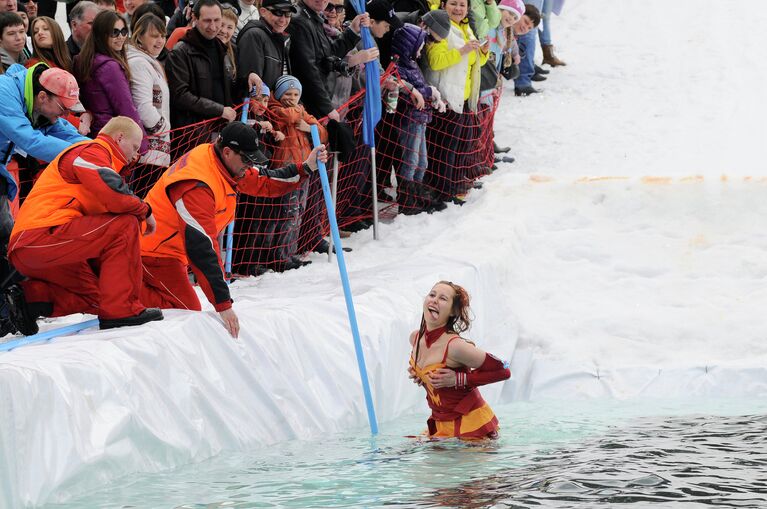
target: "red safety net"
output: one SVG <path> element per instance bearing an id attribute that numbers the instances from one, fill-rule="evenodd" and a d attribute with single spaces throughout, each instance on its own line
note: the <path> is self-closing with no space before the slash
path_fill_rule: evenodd
<path id="1" fill-rule="evenodd" d="M 477 112 L 457 113 L 448 109 L 446 114 L 427 109 L 415 113 L 413 99 L 405 92 L 399 96 L 396 109 L 385 109 L 376 131 L 376 157 L 379 211 L 382 218 L 391 217 L 399 213 L 414 213 L 429 209 L 439 202 L 460 201 L 478 178 L 489 173 L 493 162 L 493 119 L 499 98 L 497 91 L 489 94 L 481 101 Z M 315 172 L 295 190 L 279 198 L 267 198 L 239 194 L 236 216 L 233 257 L 233 273 L 244 275 L 258 274 L 269 269 L 279 271 L 300 266 L 302 255 L 323 245 L 323 238 L 330 233 L 319 174 Z M 360 91 L 338 110 L 353 134 L 356 146 L 344 161 L 328 161 L 327 168 L 332 183 L 334 169 L 337 165 L 336 215 L 340 229 L 356 230 L 372 217 L 371 149 L 361 141 L 364 91 Z M 171 152 L 170 160 L 160 152 L 149 152 L 133 168 L 127 180 L 136 194 L 143 197 L 172 162 L 197 145 L 213 141 L 226 123 L 220 118 L 159 134 L 151 139 L 150 147 L 163 148 L 164 143 L 170 142 Z M 285 124 L 291 121 L 269 110 L 259 111 L 258 105 L 252 105 L 248 119 L 250 124 L 267 121 L 286 136 L 283 141 L 277 141 L 272 133 L 262 133 L 263 150 L 276 168 L 290 162 L 301 164 L 311 149 L 310 134 Z M 42 168 L 26 161 L 19 164 L 20 198 L 22 202 Z M 381 78 L 382 83 L 397 76 L 393 66 Z M 422 147 L 417 141 L 425 137 L 426 157 L 419 157 Z M 422 114 L 428 110 L 431 121 L 423 127 Z M 382 94 L 387 100 L 388 91 L 382 85 Z M 393 101 L 385 101 L 385 105 L 392 107 Z"/>

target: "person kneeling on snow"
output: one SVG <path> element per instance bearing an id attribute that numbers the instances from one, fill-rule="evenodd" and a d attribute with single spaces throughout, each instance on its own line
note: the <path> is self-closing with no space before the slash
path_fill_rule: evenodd
<path id="1" fill-rule="evenodd" d="M 117 116 L 104 126 L 96 139 L 78 143 L 62 151 L 44 170 L 21 207 L 11 234 L 8 255 L 15 268 L 28 279 L 10 287 L 5 293 L 12 323 L 24 335 L 36 334 L 38 330 L 36 318 L 40 316 L 61 316 L 76 313 L 98 314 L 101 329 L 140 324 L 164 318 L 160 310 L 146 308 L 139 299 L 141 283 L 141 268 L 139 244 L 141 222 L 147 223 L 144 235 L 151 235 L 156 229 L 151 207 L 132 193 L 119 173 L 137 157 L 143 137 L 142 129 L 130 118 Z"/>
<path id="2" fill-rule="evenodd" d="M 276 197 L 296 189 L 302 179 L 317 170 L 317 161 L 327 162 L 327 153 L 323 144 L 315 148 L 301 165 L 290 164 L 278 169 L 267 169 L 268 161 L 261 151 L 257 130 L 242 123 L 234 122 L 225 126 L 215 144 L 201 144 L 185 154 L 163 174 L 146 197 L 157 219 L 157 233 L 152 237 L 144 237 L 141 242 L 143 274 L 142 302 L 162 308 L 201 310 L 201 305 L 187 275 L 187 267 L 190 265 L 205 295 L 214 306 L 231 336 L 237 338 L 239 331 L 239 321 L 232 308 L 232 301 L 224 274 L 218 241 L 218 236 L 235 217 L 237 191 L 254 196 Z"/>

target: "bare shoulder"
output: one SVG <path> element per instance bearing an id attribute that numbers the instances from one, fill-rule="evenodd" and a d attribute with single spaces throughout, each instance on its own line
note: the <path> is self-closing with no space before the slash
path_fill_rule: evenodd
<path id="1" fill-rule="evenodd" d="M 415 330 L 410 334 L 409 339 L 409 341 L 412 347 L 414 345 L 419 331 Z"/>

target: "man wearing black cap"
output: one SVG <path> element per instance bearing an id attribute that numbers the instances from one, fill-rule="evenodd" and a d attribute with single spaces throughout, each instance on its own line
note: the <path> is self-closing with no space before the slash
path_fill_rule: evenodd
<path id="1" fill-rule="evenodd" d="M 218 241 L 218 236 L 234 218 L 237 192 L 256 196 L 275 197 L 296 189 L 301 179 L 317 170 L 317 160 L 325 162 L 328 156 L 323 145 L 314 149 L 302 165 L 290 164 L 282 168 L 270 169 L 266 167 L 268 160 L 261 151 L 257 132 L 245 124 L 234 122 L 227 125 L 216 142 L 199 145 L 184 155 L 164 173 L 148 194 L 145 201 L 150 204 L 157 223 L 157 231 L 151 237 L 144 237 L 141 242 L 143 273 L 142 304 L 147 305 L 151 302 L 154 307 L 200 310 L 201 306 L 187 276 L 187 267 L 191 266 L 197 281 L 208 299 L 218 312 L 228 332 L 236 338 L 239 332 L 239 321 L 232 308 L 232 301 L 224 274 Z"/>
<path id="2" fill-rule="evenodd" d="M 237 37 L 238 56 L 237 61 L 238 82 L 242 88 L 247 84 L 248 73 L 256 73 L 269 88 L 273 89 L 278 78 L 283 75 L 291 73 L 289 58 L 290 38 L 286 31 L 292 17 L 297 11 L 296 7 L 288 0 L 262 0 L 259 10 L 260 19 L 250 21 L 246 24 Z"/>
<path id="3" fill-rule="evenodd" d="M 298 0 L 297 6 L 299 13 L 291 22 L 288 28 L 291 38 L 290 58 L 292 67 L 292 74 L 302 83 L 304 90 L 302 101 L 307 111 L 317 118 L 327 117 L 336 121 L 340 121 L 340 114 L 333 107 L 331 99 L 335 84 L 335 77 L 340 73 L 348 73 L 348 67 L 344 57 L 352 50 L 359 40 L 360 26 L 370 26 L 370 18 L 368 14 L 357 15 L 339 37 L 331 40 L 325 31 L 324 10 L 330 0 Z M 371 61 L 378 56 L 377 52 L 364 59 L 361 63 Z"/>

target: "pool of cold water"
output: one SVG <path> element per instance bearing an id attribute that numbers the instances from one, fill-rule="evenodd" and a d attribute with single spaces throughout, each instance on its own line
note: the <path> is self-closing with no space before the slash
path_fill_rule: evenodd
<path id="1" fill-rule="evenodd" d="M 371 440 L 364 428 L 308 441 L 293 441 L 254 451 L 223 454 L 208 461 L 167 472 L 129 476 L 96 492 L 46 508 L 163 508 L 358 507 L 588 507 L 630 504 L 634 507 L 677 505 L 692 507 L 715 505 L 731 507 L 767 507 L 767 401 L 708 401 L 677 403 L 650 401 L 603 401 L 515 403 L 495 408 L 502 425 L 502 437 L 493 443 L 429 442 L 404 437 L 424 428 L 424 416 L 404 418 L 382 426 L 382 434 Z"/>

